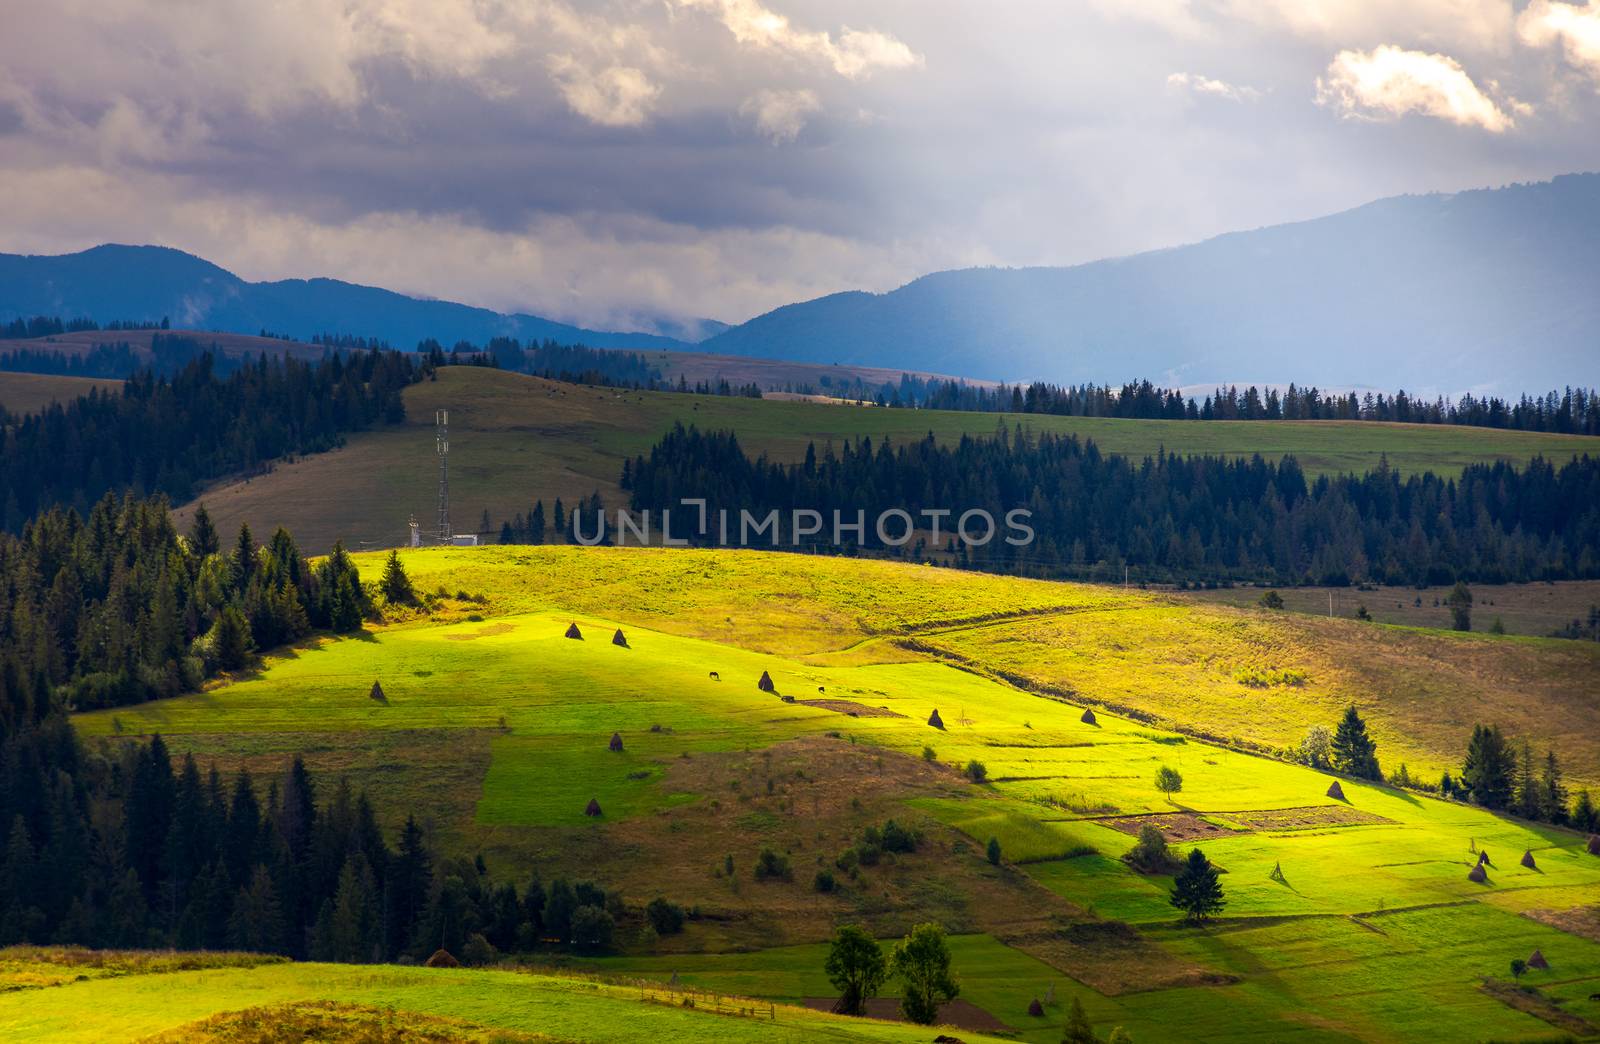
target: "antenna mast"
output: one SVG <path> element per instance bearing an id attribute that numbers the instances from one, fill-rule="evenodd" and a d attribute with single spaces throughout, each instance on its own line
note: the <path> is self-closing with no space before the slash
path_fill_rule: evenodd
<path id="1" fill-rule="evenodd" d="M 439 543 L 448 544 L 452 537 L 451 525 L 449 515 L 448 464 L 449 443 L 448 434 L 448 412 L 442 409 L 436 411 L 436 448 L 439 460 L 439 479 L 437 533 Z"/>

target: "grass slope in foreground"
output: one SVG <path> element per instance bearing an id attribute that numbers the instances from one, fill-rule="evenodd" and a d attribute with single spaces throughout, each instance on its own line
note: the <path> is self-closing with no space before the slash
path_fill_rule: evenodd
<path id="1" fill-rule="evenodd" d="M 451 423 L 451 487 L 458 531 L 470 531 L 486 508 L 495 526 L 530 508 L 534 499 L 564 497 L 569 504 L 597 489 L 612 507 L 623 502 L 617 483 L 624 458 L 646 452 L 675 422 L 735 430 L 746 450 L 798 461 L 808 444 L 865 436 L 908 442 L 932 433 L 942 440 L 991 435 L 999 424 L 1091 437 L 1106 452 L 1140 456 L 1166 449 L 1198 454 L 1296 456 L 1308 473 L 1362 472 L 1376 466 L 1384 453 L 1400 471 L 1458 471 L 1468 464 L 1499 459 L 1521 463 L 1538 454 L 1557 460 L 1600 451 L 1600 439 L 1453 426 L 1334 422 L 1184 422 L 905 410 L 610 389 L 558 383 L 476 367 L 445 367 L 437 379 L 406 390 L 407 422 L 397 427 L 352 435 L 345 448 L 278 465 L 272 474 L 214 488 L 203 497 L 220 527 L 232 532 L 242 520 L 262 534 L 286 524 L 307 549 L 326 550 L 338 539 L 391 545 L 403 541 L 408 515 L 432 519 L 438 493 L 433 421 L 436 409 L 449 410 Z"/>
<path id="2" fill-rule="evenodd" d="M 793 1000 L 820 995 L 818 944 L 836 922 L 861 921 L 886 938 L 928 918 L 959 932 L 972 1001 L 1029 1040 L 1056 1040 L 1067 999 L 1079 996 L 1102 1031 L 1121 1023 L 1140 1040 L 1539 1039 L 1560 1019 L 1600 1025 L 1600 944 L 1555 927 L 1600 895 L 1600 863 L 1577 836 L 1386 788 L 1344 781 L 1345 801 L 1328 798 L 1325 774 L 1239 753 L 1108 713 L 1085 724 L 1079 699 L 1048 700 L 986 676 L 1031 668 L 1089 696 L 1111 684 L 1205 726 L 1225 699 L 1240 726 L 1255 720 L 1328 720 L 1343 696 L 1321 689 L 1316 663 L 1305 691 L 1249 690 L 1232 680 L 1240 652 L 1293 658 L 1345 628 L 1346 655 L 1380 665 L 1413 654 L 1432 672 L 1493 674 L 1472 656 L 1506 650 L 1505 677 L 1516 679 L 1551 648 L 1542 643 L 1405 632 L 1392 648 L 1383 629 L 1177 604 L 1139 594 L 874 563 L 753 554 L 541 548 L 426 551 L 405 556 L 416 582 L 487 594 L 487 611 L 469 603 L 356 640 L 327 642 L 276 660 L 257 676 L 193 696 L 77 718 L 86 734 L 162 732 L 173 747 L 272 772 L 291 751 L 381 791 L 390 811 L 418 807 L 450 847 L 485 851 L 492 872 L 520 882 L 529 870 L 594 878 L 621 889 L 635 907 L 658 893 L 704 911 L 664 957 L 620 957 L 609 970 L 683 976 L 709 987 Z M 1225 870 L 1226 916 L 1208 930 L 1175 926 L 1164 877 L 1138 875 L 1120 860 L 1141 821 L 1156 822 L 1181 848 L 1197 842 Z M 809 880 L 872 825 L 892 816 L 925 832 L 921 849 L 848 876 L 833 895 L 814 894 Z M 1519 1008 L 1483 986 L 1537 946 L 1553 966 L 1523 980 L 1541 993 Z M 1428 712 L 1368 699 L 1386 757 Z M 764 846 L 788 853 L 794 880 L 754 882 L 748 872 Z M 1185 787 L 1169 803 L 1150 784 L 1160 765 L 1180 769 Z M 1043 1020 L 1027 1015 L 1027 1002 L 1053 986 L 1058 1005 Z M 1487 885 L 1466 879 L 1480 849 L 1494 860 Z M 1593 722 L 1591 702 L 1550 712 L 1553 719 Z M 1076 660 L 1121 652 L 1121 663 L 1080 672 Z M 988 766 L 982 785 L 956 771 L 974 758 Z M 765 669 L 792 703 L 755 687 Z M 992 836 L 1007 858 L 995 868 L 982 855 Z M 366 698 L 373 678 L 383 681 L 387 705 Z M 598 822 L 581 814 L 591 796 L 606 810 Z M 965 656 L 964 670 L 925 647 Z M 575 619 L 586 640 L 561 637 Z M 631 647 L 609 642 L 620 624 Z M 627 749 L 606 749 L 614 729 Z"/>
<path id="3" fill-rule="evenodd" d="M 94 1042 L 153 1039 L 168 1042 L 275 1039 L 276 1033 L 239 1033 L 258 1018 L 269 1026 L 284 1018 L 305 1026 L 309 1015 L 335 1013 L 332 1024 L 372 1028 L 372 1036 L 350 1038 L 318 1034 L 296 1039 L 433 1040 L 708 1042 L 817 1040 L 903 1042 L 928 1040 L 928 1031 L 884 1022 L 853 1020 L 802 1009 L 747 1003 L 761 1014 L 745 1016 L 669 1006 L 665 992 L 578 977 L 445 969 L 269 963 L 252 967 L 222 966 L 189 970 L 136 969 L 123 973 L 44 987 L 14 989 L 0 996 L 0 1039 L 46 1042 Z M 216 1017 L 249 1008 L 251 1019 L 220 1020 Z M 23 966 L 31 955 L 23 954 L 14 962 Z"/>

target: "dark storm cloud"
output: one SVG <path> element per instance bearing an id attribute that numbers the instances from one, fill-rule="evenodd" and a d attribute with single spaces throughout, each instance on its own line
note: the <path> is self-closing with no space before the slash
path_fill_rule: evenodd
<path id="1" fill-rule="evenodd" d="M 1598 68 L 1583 49 L 1585 25 L 1600 31 L 1600 6 L 1475 0 L 1103 0 L 979 5 L 953 0 L 794 3 L 790 0 L 619 0 L 570 6 L 553 0 L 305 0 L 294 9 L 234 0 L 180 9 L 146 0 L 33 8 L 0 43 L 0 173 L 9 185 L 0 218 L 13 240 L 0 249 L 70 250 L 106 239 L 163 242 L 200 252 L 251 277 L 327 274 L 595 323 L 658 313 L 739 319 L 789 300 L 856 286 L 883 290 L 931 269 L 972 264 L 1072 263 L 1327 212 L 1397 192 L 1456 189 L 1600 167 Z"/>

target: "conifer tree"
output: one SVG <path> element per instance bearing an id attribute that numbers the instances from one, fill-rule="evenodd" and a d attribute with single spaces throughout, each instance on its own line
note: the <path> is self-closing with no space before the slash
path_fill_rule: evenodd
<path id="1" fill-rule="evenodd" d="M 1361 778 L 1378 779 L 1381 775 L 1376 754 L 1376 743 L 1368 736 L 1367 727 L 1352 703 L 1347 708 L 1336 730 L 1330 746 L 1332 766 L 1338 771 Z"/>
<path id="2" fill-rule="evenodd" d="M 197 507 L 193 522 L 189 541 L 191 550 L 196 557 L 202 559 L 220 550 L 220 536 L 208 511 L 203 502 Z"/>
<path id="3" fill-rule="evenodd" d="M 1542 770 L 1539 788 L 1540 810 L 1540 819 L 1559 825 L 1567 824 L 1569 818 L 1568 807 L 1568 796 L 1557 757 L 1552 748 L 1547 753 Z"/>
<path id="4" fill-rule="evenodd" d="M 1193 848 L 1184 866 L 1175 877 L 1169 900 L 1171 905 L 1183 911 L 1188 922 L 1194 924 L 1202 923 L 1211 915 L 1223 909 L 1226 904 L 1216 868 L 1198 848 Z"/>
<path id="5" fill-rule="evenodd" d="M 1461 782 L 1476 803 L 1489 809 L 1504 809 L 1512 799 L 1515 783 L 1516 759 L 1498 726 L 1478 724 L 1474 728 L 1461 773 Z"/>
<path id="6" fill-rule="evenodd" d="M 380 588 L 386 601 L 391 604 L 409 604 L 415 601 L 415 592 L 396 550 L 391 550 L 386 562 L 380 582 Z"/>

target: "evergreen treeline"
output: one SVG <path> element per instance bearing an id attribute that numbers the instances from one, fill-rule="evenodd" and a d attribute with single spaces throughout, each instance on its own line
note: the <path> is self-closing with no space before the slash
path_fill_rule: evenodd
<path id="1" fill-rule="evenodd" d="M 1281 394 L 1275 389 L 1224 387 L 1198 401 L 1175 390 L 1158 388 L 1147 381 L 1131 382 L 1118 389 L 1105 385 L 1062 386 L 1039 382 L 1028 385 L 981 387 L 954 380 L 916 378 L 903 374 L 899 385 L 881 388 L 877 401 L 885 405 L 956 410 L 1175 420 L 1349 420 L 1462 425 L 1595 435 L 1600 433 L 1600 391 L 1576 387 L 1513 401 L 1468 395 L 1454 401 L 1439 397 L 1429 401 L 1410 396 L 1402 390 L 1389 397 L 1383 394 L 1329 393 L 1292 384 Z"/>
<path id="2" fill-rule="evenodd" d="M 947 510 L 945 534 L 968 509 L 986 509 L 998 523 L 1014 508 L 1028 508 L 1036 538 L 1024 547 L 1004 542 L 1005 528 L 985 547 L 953 550 L 965 565 L 1052 575 L 1122 577 L 1125 564 L 1150 581 L 1250 580 L 1289 584 L 1448 584 L 1460 579 L 1489 583 L 1600 577 L 1600 458 L 1582 457 L 1560 467 L 1538 458 L 1521 468 L 1503 463 L 1469 466 L 1457 480 L 1428 473 L 1401 478 L 1384 463 L 1368 475 L 1307 480 L 1292 456 L 1273 462 L 1165 453 L 1141 460 L 1102 455 L 1092 441 L 1000 428 L 994 438 L 964 437 L 952 447 L 927 438 L 899 447 L 863 439 L 821 453 L 809 445 L 803 463 L 787 464 L 747 457 L 731 432 L 705 433 L 678 425 L 645 456 L 625 463 L 621 480 L 634 510 L 676 508 L 680 498 L 706 498 L 711 511 L 813 510 L 867 516 L 865 540 L 844 532 L 849 547 L 882 548 L 871 520 L 893 508 L 921 519 L 923 510 Z M 829 546 L 833 536 L 827 529 L 812 540 Z"/>
<path id="3" fill-rule="evenodd" d="M 159 320 L 118 320 L 109 322 L 103 326 L 91 318 L 81 317 L 64 320 L 54 316 L 36 316 L 25 318 L 19 317 L 0 327 L 0 339 L 25 339 L 46 337 L 75 332 L 106 330 L 110 331 L 165 330 L 170 329 L 170 321 L 166 316 Z"/>
<path id="4" fill-rule="evenodd" d="M 292 641 L 318 629 L 358 631 L 369 606 L 355 566 L 340 547 L 314 568 L 301 556 L 291 535 L 280 528 L 265 547 L 258 547 L 247 527 L 225 548 L 202 506 L 188 539 L 179 538 L 163 500 L 105 496 L 84 519 L 71 510 L 53 509 L 29 523 L 20 538 L 0 533 L 0 726 L 41 721 L 57 703 L 81 710 L 132 703 L 192 690 L 211 674 L 244 666 L 256 651 Z"/>
<path id="5" fill-rule="evenodd" d="M 249 359 L 220 353 L 213 342 L 209 346 L 186 334 L 152 334 L 148 358 L 125 341 L 96 344 L 88 352 L 74 355 L 50 350 L 18 349 L 0 355 L 0 370 L 16 372 L 112 379 L 124 379 L 141 371 L 164 377 L 172 377 L 209 355 L 213 372 L 220 378 L 252 364 Z"/>
<path id="6" fill-rule="evenodd" d="M 1459 797 L 1493 810 L 1506 811 L 1526 819 L 1571 826 L 1586 833 L 1600 830 L 1600 817 L 1587 790 L 1580 792 L 1575 802 L 1571 802 L 1556 752 L 1548 750 L 1543 758 L 1535 758 L 1531 744 L 1525 740 L 1518 746 L 1496 725 L 1477 724 L 1472 732 L 1459 778 L 1444 774 L 1439 789 L 1443 795 Z"/>
<path id="7" fill-rule="evenodd" d="M 213 356 L 203 351 L 169 378 L 141 372 L 127 381 L 120 395 L 91 394 L 19 419 L 0 418 L 0 531 L 15 531 L 32 515 L 59 503 L 85 511 L 110 489 L 165 494 L 178 502 L 189 498 L 198 483 L 227 474 L 255 471 L 282 455 L 323 451 L 341 443 L 344 433 L 404 420 L 401 392 L 419 373 L 410 356 L 375 352 L 331 356 L 313 364 L 283 357 L 246 362 L 225 378 L 217 375 Z"/>
<path id="8" fill-rule="evenodd" d="M 7 728 L 0 743 L 0 821 L 6 824 L 4 851 L 0 851 L 0 944 L 67 944 L 114 948 L 233 949 L 339 962 L 419 961 L 441 947 L 471 963 L 487 963 L 501 951 L 529 950 L 551 943 L 593 953 L 610 948 L 621 898 L 587 882 L 552 881 L 547 888 L 535 873 L 523 888 L 491 883 L 481 860 L 441 860 L 409 816 L 392 849 L 382 833 L 371 801 L 342 780 L 327 799 L 298 756 L 263 792 L 246 771 L 225 783 L 213 765 L 204 775 L 190 755 L 174 766 L 162 738 L 92 752 L 81 747 L 64 718 L 57 712 L 40 723 Z"/>

